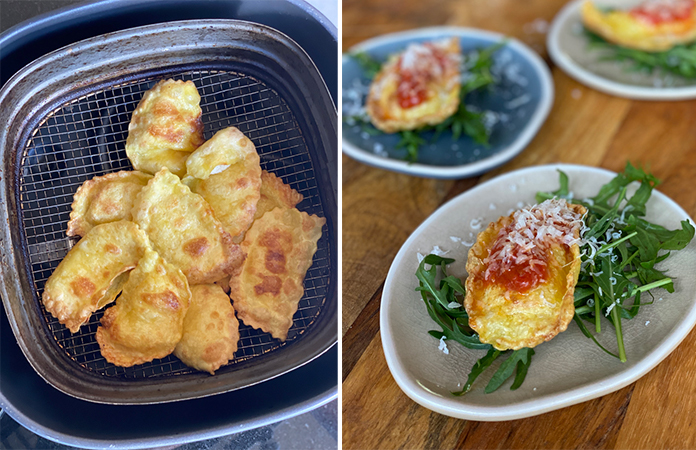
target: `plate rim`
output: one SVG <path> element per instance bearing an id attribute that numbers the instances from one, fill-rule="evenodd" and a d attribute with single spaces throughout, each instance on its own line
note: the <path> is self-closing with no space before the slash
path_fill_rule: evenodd
<path id="1" fill-rule="evenodd" d="M 468 27 L 444 26 L 434 26 L 390 33 L 374 37 L 356 44 L 349 49 L 348 53 L 371 48 L 381 45 L 422 37 L 429 37 L 435 34 L 450 34 L 461 38 L 474 37 L 489 39 L 493 41 L 507 40 L 506 46 L 509 46 L 531 64 L 540 81 L 541 93 L 539 103 L 528 123 L 514 141 L 501 152 L 473 163 L 455 166 L 438 166 L 380 157 L 371 153 L 348 141 L 341 132 L 342 149 L 347 155 L 363 163 L 376 167 L 410 175 L 433 178 L 452 179 L 470 177 L 484 173 L 497 167 L 512 159 L 524 150 L 537 134 L 547 119 L 554 102 L 555 88 L 549 67 L 536 52 L 516 38 L 491 31 Z M 342 57 L 342 68 L 349 58 L 346 53 Z"/>
<path id="2" fill-rule="evenodd" d="M 614 176 L 615 172 L 603 168 L 574 164 L 548 164 L 528 167 L 506 173 L 478 185 L 473 188 L 458 195 L 441 206 L 416 228 L 399 250 L 393 261 L 384 284 L 380 306 L 380 335 L 383 351 L 389 370 L 400 389 L 415 402 L 431 410 L 445 415 L 462 419 L 480 421 L 502 421 L 526 418 L 583 402 L 614 392 L 641 378 L 655 367 L 674 351 L 696 325 L 696 299 L 692 299 L 692 307 L 672 333 L 668 334 L 660 344 L 644 357 L 635 362 L 634 368 L 626 369 L 605 379 L 593 382 L 583 387 L 551 395 L 501 406 L 489 406 L 467 405 L 454 397 L 447 398 L 431 393 L 407 376 L 394 342 L 388 317 L 393 280 L 403 259 L 407 257 L 406 249 L 430 224 L 449 211 L 461 197 L 483 190 L 491 183 L 531 174 L 536 171 L 552 169 L 563 170 L 582 170 Z M 690 216 L 679 204 L 661 192 L 654 190 L 653 194 L 681 213 L 693 224 L 694 220 Z"/>
<path id="3" fill-rule="evenodd" d="M 696 98 L 696 86 L 664 88 L 639 86 L 635 86 L 611 80 L 596 74 L 577 63 L 561 48 L 559 37 L 562 30 L 569 25 L 572 16 L 576 14 L 585 0 L 573 0 L 564 6 L 556 15 L 552 21 L 547 38 L 546 43 L 549 55 L 556 65 L 568 75 L 580 83 L 607 94 L 637 100 L 684 100 Z"/>

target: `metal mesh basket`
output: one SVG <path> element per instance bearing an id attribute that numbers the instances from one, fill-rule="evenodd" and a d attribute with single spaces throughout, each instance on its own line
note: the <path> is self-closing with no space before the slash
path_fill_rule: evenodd
<path id="1" fill-rule="evenodd" d="M 66 78 L 57 77 L 44 104 L 38 103 L 30 82 L 16 83 L 3 95 L 6 102 L 18 90 L 26 103 L 6 114 L 27 114 L 13 136 L 0 130 L 6 183 L 3 188 L 8 223 L 15 222 L 0 262 L 19 260 L 16 266 L 4 266 L 3 300 L 21 348 L 34 367 L 51 384 L 72 395 L 99 402 L 138 403 L 179 400 L 240 388 L 281 374 L 316 357 L 335 342 L 336 301 L 335 238 L 335 194 L 327 166 L 327 156 L 335 139 L 335 109 L 311 62 L 287 63 L 287 58 L 307 58 L 282 36 L 263 28 L 242 23 L 192 22 L 143 27 L 108 36 L 109 46 L 98 40 L 65 51 L 70 57 L 81 56 L 98 79 L 82 84 L 63 54 L 47 55 L 37 69 L 27 70 L 25 76 L 37 83 L 42 80 L 41 66 Z M 305 197 L 297 209 L 327 218 L 316 253 L 304 281 L 305 292 L 285 342 L 240 323 L 240 342 L 234 360 L 216 372 L 216 376 L 201 382 L 202 375 L 172 356 L 128 368 L 117 367 L 102 358 L 95 334 L 104 310 L 95 313 L 74 335 L 45 310 L 40 299 L 47 279 L 77 240 L 65 236 L 74 193 L 87 180 L 107 173 L 133 169 L 124 150 L 131 115 L 145 91 L 164 78 L 192 80 L 200 91 L 206 140 L 225 127 L 235 126 L 254 142 L 264 170 L 275 174 Z M 169 36 L 173 42 L 195 42 L 153 53 L 147 40 L 157 43 Z M 92 61 L 106 49 L 116 55 L 103 64 Z M 15 281 L 7 277 L 9 269 L 18 271 Z M 63 73 L 55 67 L 64 62 Z"/>
<path id="2" fill-rule="evenodd" d="M 158 80 L 148 77 L 95 92 L 65 104 L 48 115 L 33 132 L 22 156 L 21 198 L 20 209 L 25 231 L 32 277 L 39 298 L 42 293 L 45 282 L 76 240 L 65 235 L 74 193 L 83 182 L 93 177 L 121 170 L 133 170 L 125 152 L 125 146 L 131 114 L 142 97 Z M 245 74 L 228 71 L 193 70 L 167 74 L 169 78 L 194 81 L 200 93 L 206 140 L 221 129 L 234 125 L 255 143 L 260 156 L 262 168 L 277 175 L 303 195 L 304 199 L 297 208 L 310 214 L 324 215 L 312 163 L 301 131 L 290 109 L 278 93 L 261 81 Z M 47 328 L 63 351 L 83 367 L 103 375 L 136 378 L 186 373 L 192 370 L 172 355 L 152 362 L 129 368 L 113 366 L 102 357 L 95 336 L 103 311 L 94 314 L 78 334 L 72 334 L 41 306 Z M 312 265 L 305 278 L 305 294 L 301 300 L 286 342 L 281 342 L 268 334 L 241 324 L 239 347 L 233 365 L 291 343 L 309 328 L 322 309 L 327 290 L 329 258 L 328 240 L 325 229 Z"/>

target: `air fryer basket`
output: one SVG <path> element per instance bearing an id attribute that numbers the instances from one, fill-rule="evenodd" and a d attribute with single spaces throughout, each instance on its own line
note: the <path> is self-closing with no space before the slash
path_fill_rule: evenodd
<path id="1" fill-rule="evenodd" d="M 0 116 L 11 127 L 2 136 L 4 214 L 9 221 L 2 240 L 3 300 L 15 334 L 27 358 L 42 377 L 61 390 L 76 397 L 103 403 L 153 403 L 203 396 L 244 387 L 281 374 L 317 357 L 336 341 L 335 193 L 327 173 L 327 153 L 336 150 L 336 114 L 325 87 L 311 61 L 291 40 L 269 28 L 243 22 L 210 20 L 180 22 L 142 27 L 87 40 L 50 54 L 29 66 L 11 80 L 0 97 L 3 105 L 15 105 Z M 212 377 L 189 368 L 173 356 L 125 369 L 105 362 L 94 337 L 103 311 L 94 314 L 78 333 L 73 335 L 44 309 L 40 299 L 46 280 L 76 241 L 65 235 L 73 194 L 84 181 L 99 175 L 132 168 L 124 150 L 130 116 L 145 91 L 162 78 L 193 80 L 200 92 L 206 140 L 223 127 L 236 126 L 254 142 L 261 157 L 262 168 L 277 175 L 305 196 L 298 209 L 328 218 L 313 263 L 305 279 L 305 290 L 286 343 L 242 324 L 236 358 Z"/>

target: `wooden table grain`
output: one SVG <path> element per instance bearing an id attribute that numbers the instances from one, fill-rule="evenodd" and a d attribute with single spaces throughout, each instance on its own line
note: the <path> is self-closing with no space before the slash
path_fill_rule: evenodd
<path id="1" fill-rule="evenodd" d="M 691 333 L 668 358 L 637 382 L 606 396 L 532 418 L 494 423 L 460 420 L 437 414 L 413 402 L 398 388 L 387 367 L 379 335 L 379 303 L 388 268 L 400 247 L 413 230 L 445 201 L 494 176 L 523 167 L 549 163 L 576 163 L 620 171 L 628 160 L 647 167 L 663 181 L 659 189 L 680 204 L 692 217 L 696 214 L 696 125 L 696 101 L 660 102 L 636 101 L 605 95 L 573 80 L 548 60 L 543 29 L 566 2 L 559 0 L 343 0 L 343 50 L 370 37 L 397 31 L 437 25 L 467 26 L 497 31 L 521 39 L 541 54 L 552 70 L 556 97 L 548 119 L 530 145 L 508 164 L 481 177 L 452 181 L 418 178 L 368 167 L 343 155 L 342 213 L 343 217 L 342 263 L 343 347 L 343 449 L 487 448 L 506 449 L 548 448 L 649 449 L 696 448 L 696 358 L 692 350 L 696 344 L 696 333 Z"/>

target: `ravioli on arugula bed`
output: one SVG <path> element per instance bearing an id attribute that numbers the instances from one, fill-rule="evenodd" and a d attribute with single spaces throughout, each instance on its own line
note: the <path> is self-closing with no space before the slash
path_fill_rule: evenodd
<path id="1" fill-rule="evenodd" d="M 646 220 L 649 199 L 659 180 L 648 172 L 627 163 L 625 170 L 603 185 L 593 197 L 573 198 L 568 176 L 559 170 L 560 188 L 552 192 L 536 192 L 537 205 L 518 210 L 493 222 L 480 234 L 469 252 L 466 268 L 469 276 L 464 280 L 447 273 L 454 260 L 431 253 L 423 258 L 416 273 L 420 292 L 430 317 L 442 329 L 429 331 L 430 335 L 439 340 L 441 351 L 452 341 L 472 350 L 485 350 L 486 354 L 474 364 L 461 390 L 451 394 L 462 395 L 471 389 L 474 381 L 500 358 L 504 358 L 485 388 L 484 393 L 494 392 L 512 377 L 511 391 L 519 388 L 524 381 L 537 345 L 549 340 L 566 330 L 572 318 L 585 337 L 591 339 L 605 352 L 623 362 L 629 361 L 621 323 L 636 317 L 640 309 L 654 303 L 647 298 L 658 288 L 674 293 L 673 278 L 658 264 L 689 245 L 696 231 L 690 219 L 681 220 L 679 228 L 669 229 Z M 597 337 L 608 328 L 616 335 L 616 346 L 599 342 Z M 640 183 L 635 191 L 629 189 L 629 184 Z M 601 327 L 606 320 L 612 327 Z"/>
<path id="2" fill-rule="evenodd" d="M 629 10 L 604 10 L 591 1 L 587 0 L 582 6 L 582 17 L 585 27 L 610 42 L 625 47 L 650 52 L 668 51 L 677 45 L 690 43 L 696 41 L 696 0 L 648 0 Z"/>

